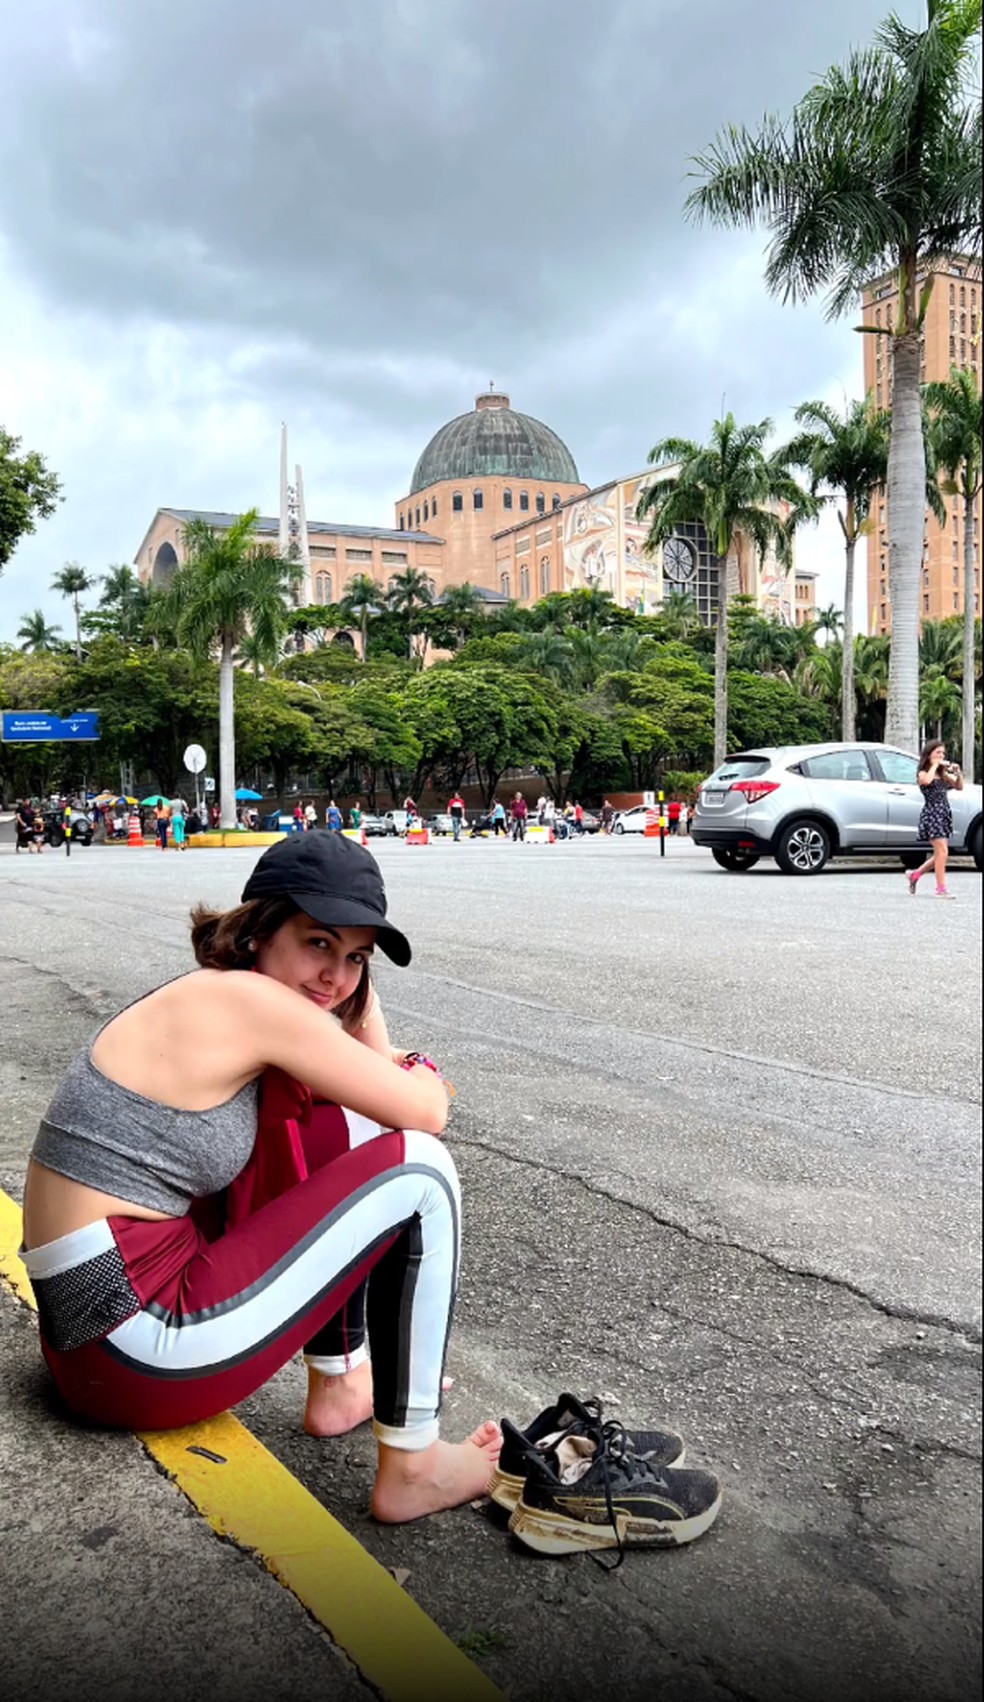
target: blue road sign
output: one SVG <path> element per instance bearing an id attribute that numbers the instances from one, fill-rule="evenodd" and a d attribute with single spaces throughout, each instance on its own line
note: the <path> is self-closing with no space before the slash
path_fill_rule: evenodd
<path id="1" fill-rule="evenodd" d="M 40 711 L 3 711 L 0 737 L 6 743 L 65 742 L 91 742 L 100 739 L 98 713 L 84 712 L 63 717 Z"/>

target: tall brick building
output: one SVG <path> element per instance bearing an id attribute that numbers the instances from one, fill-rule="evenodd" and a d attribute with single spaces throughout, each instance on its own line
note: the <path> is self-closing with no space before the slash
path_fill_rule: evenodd
<path id="1" fill-rule="evenodd" d="M 956 256 L 935 268 L 935 280 L 926 319 L 924 337 L 923 382 L 946 381 L 953 365 L 974 369 L 980 387 L 982 368 L 981 334 L 982 284 L 980 261 L 968 256 Z M 960 496 L 947 496 L 947 517 L 943 525 L 927 510 L 920 611 L 924 619 L 937 620 L 963 612 L 964 504 Z M 887 633 L 892 629 L 888 566 L 887 496 L 882 492 L 875 504 L 872 531 L 868 538 L 868 616 L 872 632 Z M 864 386 L 879 407 L 890 407 L 892 387 L 890 348 L 886 337 L 864 336 Z M 892 326 L 898 312 L 898 294 L 894 276 L 875 282 L 863 295 L 863 323 L 878 327 Z M 982 503 L 978 495 L 973 522 L 975 541 L 978 613 L 981 606 L 980 544 Z"/>

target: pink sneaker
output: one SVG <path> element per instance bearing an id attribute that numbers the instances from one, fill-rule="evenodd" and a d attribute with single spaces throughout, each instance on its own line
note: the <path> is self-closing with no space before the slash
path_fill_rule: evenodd
<path id="1" fill-rule="evenodd" d="M 955 895 L 950 892 L 944 887 L 937 887 L 935 895 L 937 898 L 951 901 L 955 899 Z"/>
<path id="2" fill-rule="evenodd" d="M 916 896 L 919 879 L 918 875 L 912 872 L 908 872 L 906 876 L 909 890 L 911 896 Z"/>

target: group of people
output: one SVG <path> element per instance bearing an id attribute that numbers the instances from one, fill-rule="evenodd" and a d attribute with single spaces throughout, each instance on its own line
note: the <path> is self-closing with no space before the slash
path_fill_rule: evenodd
<path id="1" fill-rule="evenodd" d="M 35 806 L 28 797 L 18 803 L 15 815 L 15 849 L 18 854 L 23 850 L 40 855 L 44 848 L 46 835 L 46 825 L 43 811 Z"/>
<path id="2" fill-rule="evenodd" d="M 319 825 L 318 812 L 313 800 L 301 800 L 294 807 L 293 814 L 296 830 L 304 832 L 315 830 Z M 332 797 L 324 809 L 324 826 L 328 831 L 341 832 L 345 826 L 345 819 L 342 809 Z M 348 827 L 357 831 L 361 828 L 363 815 L 361 803 L 358 799 L 348 810 Z"/>

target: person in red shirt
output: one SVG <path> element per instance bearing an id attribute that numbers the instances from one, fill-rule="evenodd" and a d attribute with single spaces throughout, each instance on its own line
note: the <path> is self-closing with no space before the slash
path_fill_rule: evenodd
<path id="1" fill-rule="evenodd" d="M 452 820 L 453 839 L 456 844 L 460 841 L 465 812 L 465 802 L 457 790 L 449 801 L 448 810 Z"/>
<path id="2" fill-rule="evenodd" d="M 521 793 L 517 792 L 514 797 L 511 809 L 512 819 L 512 835 L 514 840 L 525 840 L 528 817 L 528 806 Z"/>
<path id="3" fill-rule="evenodd" d="M 579 835 L 584 835 L 584 812 L 583 807 L 578 801 L 575 805 L 574 815 L 575 823 L 575 832 Z"/>
<path id="4" fill-rule="evenodd" d="M 679 799 L 672 799 L 668 806 L 669 830 L 672 835 L 678 835 L 681 817 L 682 805 Z"/>

